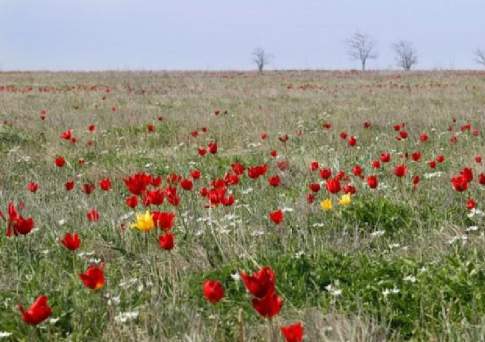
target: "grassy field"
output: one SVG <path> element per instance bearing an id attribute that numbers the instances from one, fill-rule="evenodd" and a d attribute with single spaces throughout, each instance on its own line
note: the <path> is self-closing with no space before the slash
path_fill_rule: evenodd
<path id="1" fill-rule="evenodd" d="M 211 72 L 164 73 L 136 72 L 72 73 L 0 73 L 0 210 L 5 218 L 0 220 L 0 340 L 145 341 L 284 341 L 280 327 L 299 322 L 304 326 L 305 341 L 380 341 L 384 340 L 483 341 L 485 334 L 485 219 L 483 215 L 485 194 L 485 141 L 485 72 L 463 72 L 381 73 L 290 71 L 265 73 Z M 272 293 L 284 302 L 271 319 L 260 316 L 252 304 L 256 295 L 249 293 L 241 279 L 241 272 L 253 273 L 266 265 L 276 274 Z M 52 313 L 37 325 L 27 324 L 17 304 L 28 308 L 39 295 L 47 296 Z M 207 280 L 219 280 L 225 289 L 223 299 L 212 305 L 204 296 L 203 284 Z M 161 211 L 175 214 L 174 227 L 152 228 L 151 213 Z M 105 280 L 90 287 L 79 275 L 95 265 L 103 269 Z M 77 232 L 82 244 L 72 252 L 60 242 L 67 232 Z M 158 237 L 174 234 L 174 249 L 162 249 Z M 134 189 L 129 177 L 144 172 L 141 188 Z M 148 218 L 137 223 L 147 231 L 135 228 L 137 217 L 149 210 Z M 284 216 L 278 224 L 268 216 L 273 212 Z M 369 176 L 376 176 L 378 187 L 369 187 Z M 127 200 L 139 202 L 135 209 L 127 205 Z M 68 192 L 65 182 L 74 182 L 74 188 Z M 31 232 L 27 218 L 35 222 Z"/>

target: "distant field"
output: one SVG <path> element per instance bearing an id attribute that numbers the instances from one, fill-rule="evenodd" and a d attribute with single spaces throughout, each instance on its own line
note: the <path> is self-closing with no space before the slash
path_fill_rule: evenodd
<path id="1" fill-rule="evenodd" d="M 0 73 L 0 238 L 0 339 L 31 341 L 161 341 L 285 341 L 279 327 L 301 322 L 306 341 L 380 341 L 384 340 L 479 341 L 485 337 L 485 72 L 357 72 L 277 71 L 260 74 L 249 72 L 188 72 Z M 26 310 L 39 295 L 47 296 L 52 313 L 41 312 L 42 322 L 26 324 L 40 313 Z M 202 287 L 206 280 L 218 280 L 224 289 L 223 299 L 220 292 Z M 247 279 L 241 272 L 251 274 L 265 266 L 271 268 L 265 277 Z M 79 234 L 80 246 L 64 239 L 67 232 Z M 91 279 L 93 267 L 105 276 Z"/>

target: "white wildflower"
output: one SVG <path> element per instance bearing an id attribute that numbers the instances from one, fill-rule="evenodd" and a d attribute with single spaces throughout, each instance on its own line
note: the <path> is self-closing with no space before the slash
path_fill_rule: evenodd
<path id="1" fill-rule="evenodd" d="M 125 323 L 132 320 L 137 319 L 139 315 L 139 312 L 137 311 L 133 311 L 129 312 L 124 312 L 120 313 L 115 317 L 115 321 L 118 323 Z"/>

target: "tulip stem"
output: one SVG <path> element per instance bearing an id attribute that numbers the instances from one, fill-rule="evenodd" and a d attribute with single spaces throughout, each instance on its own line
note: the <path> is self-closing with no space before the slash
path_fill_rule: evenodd
<path id="1" fill-rule="evenodd" d="M 276 342 L 277 340 L 275 334 L 273 323 L 273 322 L 272 318 L 269 318 L 268 321 L 268 341 L 271 342 Z"/>

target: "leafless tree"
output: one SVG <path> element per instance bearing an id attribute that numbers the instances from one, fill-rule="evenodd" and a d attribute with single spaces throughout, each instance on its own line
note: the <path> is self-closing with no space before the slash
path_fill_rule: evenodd
<path id="1" fill-rule="evenodd" d="M 253 58 L 253 62 L 255 63 L 257 67 L 259 72 L 263 72 L 263 69 L 271 62 L 272 56 L 266 53 L 264 49 L 260 48 L 256 48 L 253 52 L 252 54 Z"/>
<path id="2" fill-rule="evenodd" d="M 402 68 L 406 71 L 409 71 L 414 65 L 418 63 L 418 59 L 417 52 L 413 46 L 411 42 L 402 40 L 393 44 L 392 46 L 396 54 L 396 62 L 398 66 Z"/>
<path id="3" fill-rule="evenodd" d="M 355 60 L 360 60 L 362 68 L 362 71 L 365 71 L 367 62 L 368 60 L 377 58 L 376 47 L 376 42 L 368 35 L 364 33 L 355 32 L 352 37 L 347 40 L 348 55 Z"/>
<path id="4" fill-rule="evenodd" d="M 480 64 L 485 65 L 485 52 L 479 49 L 478 48 L 475 52 L 475 61 Z"/>

